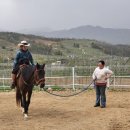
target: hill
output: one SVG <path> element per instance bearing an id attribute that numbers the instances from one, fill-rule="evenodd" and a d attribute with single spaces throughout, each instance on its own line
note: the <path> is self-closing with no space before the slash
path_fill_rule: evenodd
<path id="1" fill-rule="evenodd" d="M 0 58 L 0 62 L 3 63 L 12 63 L 12 61 L 16 52 L 17 48 L 17 44 L 22 40 L 26 40 L 31 43 L 31 48 L 29 48 L 32 53 L 35 60 L 35 62 L 39 62 L 48 64 L 56 63 L 60 61 L 62 65 L 71 66 L 89 66 L 87 65 L 91 66 L 96 64 L 99 59 L 104 59 L 109 64 L 115 64 L 115 65 L 127 63 L 129 64 L 129 62 L 127 62 L 129 58 L 130 52 L 130 45 L 113 45 L 95 40 L 83 39 L 61 39 L 41 37 L 42 36 L 28 35 L 10 32 L 0 32 L 0 53 L 1 51 Z"/>
<path id="2" fill-rule="evenodd" d="M 96 27 L 94 26 L 90 26 L 86 25 L 88 26 L 82 26 L 66 30 L 62 30 L 50 32 L 44 33 L 42 35 L 47 37 L 60 38 L 68 38 L 85 39 L 93 39 L 101 41 L 103 41 L 114 44 L 130 44 L 130 29 L 121 29 L 105 28 L 97 26 Z"/>

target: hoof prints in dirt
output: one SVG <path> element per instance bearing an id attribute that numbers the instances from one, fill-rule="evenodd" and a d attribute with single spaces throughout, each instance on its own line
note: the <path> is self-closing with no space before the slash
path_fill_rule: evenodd
<path id="1" fill-rule="evenodd" d="M 129 127 L 128 124 L 123 124 L 123 123 L 118 121 L 115 119 L 116 120 L 111 120 L 110 124 L 109 125 L 109 130 L 129 130 L 130 129 L 130 125 Z"/>

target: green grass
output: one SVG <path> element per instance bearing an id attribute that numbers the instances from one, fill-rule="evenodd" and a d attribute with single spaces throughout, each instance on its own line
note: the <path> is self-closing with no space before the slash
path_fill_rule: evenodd
<path id="1" fill-rule="evenodd" d="M 3 86 L 1 87 L 0 88 L 0 92 L 7 92 L 11 91 L 10 87 L 8 86 Z"/>

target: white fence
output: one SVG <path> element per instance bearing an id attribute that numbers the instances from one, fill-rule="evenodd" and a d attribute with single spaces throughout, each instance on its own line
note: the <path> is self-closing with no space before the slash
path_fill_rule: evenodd
<path id="1" fill-rule="evenodd" d="M 74 89 L 78 87 L 82 87 L 86 86 L 92 82 L 92 80 L 91 76 L 95 68 L 95 66 L 89 66 L 91 67 L 86 66 L 80 67 L 64 67 L 55 66 L 51 67 L 46 67 L 46 86 L 57 86 L 61 87 L 72 88 Z M 130 76 L 114 76 L 108 80 L 108 87 L 119 88 L 130 88 Z M 11 69 L 8 69 L 8 66 L 6 70 L 1 70 L 0 73 L 0 86 L 3 87 L 9 87 L 11 83 L 11 77 L 10 79 Z"/>
<path id="2" fill-rule="evenodd" d="M 72 88 L 74 89 L 78 87 L 78 88 L 80 87 L 81 88 L 88 85 L 88 83 L 89 85 L 91 81 L 92 83 L 92 79 L 91 76 L 78 76 L 72 75 L 74 76 L 69 76 L 53 77 L 46 77 L 46 87 L 51 86 L 56 86 L 68 88 Z M 130 88 L 130 76 L 113 76 L 113 77 L 109 79 L 108 83 L 108 87 L 115 88 Z M 3 87 L 9 87 L 11 82 L 11 78 L 7 78 L 4 77 L 0 78 L 0 84 L 1 82 L 0 86 Z"/>

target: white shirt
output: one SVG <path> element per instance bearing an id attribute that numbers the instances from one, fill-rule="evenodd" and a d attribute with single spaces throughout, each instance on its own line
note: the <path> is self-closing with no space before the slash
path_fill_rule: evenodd
<path id="1" fill-rule="evenodd" d="M 102 69 L 101 70 L 98 66 L 94 71 L 92 77 L 94 81 L 95 79 L 97 83 L 107 83 L 107 79 L 114 73 L 112 71 L 105 67 Z"/>

